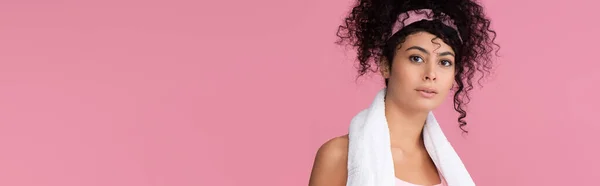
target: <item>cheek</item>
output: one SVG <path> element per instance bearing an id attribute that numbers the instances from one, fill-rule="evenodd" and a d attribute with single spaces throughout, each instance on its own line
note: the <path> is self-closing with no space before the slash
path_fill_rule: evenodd
<path id="1" fill-rule="evenodd" d="M 395 67 L 393 70 L 393 75 L 398 81 L 407 82 L 411 82 L 417 80 L 419 80 L 420 76 L 418 67 L 405 64 L 401 64 L 396 66 Z"/>
<path id="2" fill-rule="evenodd" d="M 452 87 L 454 83 L 454 74 L 448 74 L 443 77 L 443 79 L 440 79 L 439 83 L 441 91 L 445 91 L 443 92 L 445 93 L 449 92 Z"/>

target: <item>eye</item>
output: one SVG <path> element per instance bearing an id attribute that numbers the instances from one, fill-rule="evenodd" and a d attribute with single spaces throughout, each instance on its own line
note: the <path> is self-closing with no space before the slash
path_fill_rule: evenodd
<path id="1" fill-rule="evenodd" d="M 451 62 L 447 60 L 443 60 L 439 63 L 442 63 L 440 64 L 447 67 L 452 66 L 452 62 Z"/>
<path id="2" fill-rule="evenodd" d="M 423 62 L 423 59 L 421 57 L 417 56 L 411 56 L 409 57 L 412 62 L 416 62 L 419 63 Z"/>

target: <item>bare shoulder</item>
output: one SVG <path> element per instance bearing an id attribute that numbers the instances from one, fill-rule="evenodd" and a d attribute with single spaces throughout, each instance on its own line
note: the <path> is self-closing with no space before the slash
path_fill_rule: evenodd
<path id="1" fill-rule="evenodd" d="M 316 159 L 319 160 L 327 160 L 328 163 L 333 162 L 346 164 L 346 162 L 342 162 L 342 160 L 346 160 L 347 162 L 348 146 L 348 135 L 345 135 L 341 136 L 335 137 L 325 142 L 318 150 L 316 155 Z"/>
<path id="2" fill-rule="evenodd" d="M 343 135 L 331 139 L 325 142 L 317 151 L 314 162 L 309 183 L 309 186 L 334 185 L 346 185 L 347 170 L 348 148 L 348 135 Z"/>

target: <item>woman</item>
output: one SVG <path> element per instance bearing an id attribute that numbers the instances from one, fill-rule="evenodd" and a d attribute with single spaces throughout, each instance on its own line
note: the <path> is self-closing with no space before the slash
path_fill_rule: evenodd
<path id="1" fill-rule="evenodd" d="M 472 81 L 478 71 L 484 76 L 492 67 L 491 54 L 498 45 L 494 43 L 495 33 L 490 27 L 490 21 L 484 14 L 483 9 L 478 3 L 470 0 L 359 0 L 338 31 L 339 44 L 349 44 L 357 48 L 357 56 L 359 63 L 359 77 L 371 71 L 379 72 L 385 80 L 385 88 L 381 90 L 385 129 L 390 133 L 372 134 L 371 138 L 383 138 L 388 149 L 372 151 L 382 151 L 382 155 L 372 159 L 385 159 L 387 151 L 391 152 L 389 166 L 393 169 L 386 172 L 391 172 L 395 181 L 394 185 L 446 185 L 446 181 L 454 178 L 449 176 L 453 171 L 442 172 L 440 166 L 448 163 L 443 161 L 459 161 L 453 166 L 461 168 L 460 160 L 442 159 L 455 152 L 450 147 L 436 152 L 436 146 L 426 147 L 427 142 L 424 138 L 424 130 L 430 121 L 437 124 L 430 113 L 443 102 L 449 93 L 453 90 L 454 108 L 460 115 L 458 119 L 459 127 L 466 133 L 466 112 L 463 107 L 469 100 L 468 91 L 473 88 Z M 347 135 L 332 138 L 324 143 L 317 152 L 310 179 L 309 186 L 361 185 L 355 180 L 371 180 L 362 183 L 375 183 L 379 177 L 372 176 L 371 172 L 384 172 L 386 165 L 374 168 L 359 170 L 358 166 L 350 165 L 349 155 L 360 153 L 360 148 L 352 149 L 352 138 Z M 349 167 L 356 169 L 352 175 L 356 177 L 362 176 L 368 178 L 350 178 Z M 455 185 L 470 185 L 459 181 L 455 181 Z M 441 153 L 438 158 L 432 159 L 434 153 Z M 445 137 L 441 134 L 440 142 L 444 144 Z M 354 143 L 367 143 L 357 138 Z M 357 115 L 352 122 L 360 122 Z M 471 179 L 464 169 L 465 178 Z"/>

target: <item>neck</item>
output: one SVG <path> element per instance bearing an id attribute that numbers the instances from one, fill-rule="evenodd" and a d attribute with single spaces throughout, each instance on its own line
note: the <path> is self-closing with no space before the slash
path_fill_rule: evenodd
<path id="1" fill-rule="evenodd" d="M 422 135 L 423 128 L 428 114 L 427 112 L 408 111 L 407 109 L 404 109 L 397 104 L 394 104 L 390 98 L 385 101 L 385 112 L 386 118 L 390 132 L 391 146 L 395 148 L 400 148 L 405 151 L 412 151 L 424 149 L 424 145 Z"/>

